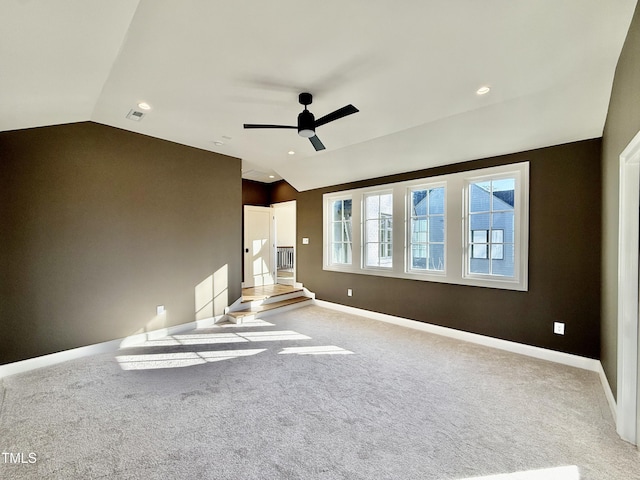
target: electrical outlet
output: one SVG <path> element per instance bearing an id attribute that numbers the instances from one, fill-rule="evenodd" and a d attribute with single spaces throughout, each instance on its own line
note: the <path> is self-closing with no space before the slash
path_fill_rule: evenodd
<path id="1" fill-rule="evenodd" d="M 351 297 L 352 295 L 353 297 L 353 293 L 351 288 L 347 289 L 347 296 Z"/>
<path id="2" fill-rule="evenodd" d="M 561 322 L 554 322 L 554 333 L 560 335 L 564 335 L 565 333 L 565 324 Z"/>

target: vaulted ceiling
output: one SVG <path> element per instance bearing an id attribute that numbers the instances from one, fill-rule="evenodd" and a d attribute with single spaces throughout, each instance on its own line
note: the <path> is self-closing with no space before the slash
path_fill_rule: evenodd
<path id="1" fill-rule="evenodd" d="M 4 0 L 0 4 L 0 131 L 88 120 L 243 159 L 243 176 L 266 182 L 282 177 L 301 190 L 602 136 L 615 68 L 637 0 L 409 0 L 401 3 L 384 0 L 274 0 L 269 2 L 252 0 Z M 299 112 L 298 93 L 311 92 L 315 97 L 310 109 L 317 118 L 349 103 L 361 111 L 321 127 L 316 131 L 327 149 L 319 152 L 294 130 L 244 130 L 243 123 L 295 124 Z M 125 118 L 141 101 L 151 105 L 140 122 Z M 486 96 L 475 93 L 482 85 L 492 88 Z"/>

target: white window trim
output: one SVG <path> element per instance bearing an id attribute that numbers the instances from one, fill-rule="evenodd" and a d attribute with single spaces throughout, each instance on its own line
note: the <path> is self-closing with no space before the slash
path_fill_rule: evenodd
<path id="1" fill-rule="evenodd" d="M 326 269 L 341 271 L 352 271 L 355 265 L 359 265 L 359 263 L 354 263 L 355 259 L 354 255 L 357 242 L 360 249 L 359 241 L 356 241 L 360 235 L 354 228 L 355 223 L 353 218 L 354 204 L 353 196 L 349 193 L 342 194 L 334 194 L 329 197 L 325 197 L 323 204 L 323 220 L 324 224 L 323 233 L 324 246 L 323 253 L 323 261 Z M 352 200 L 352 216 L 351 220 L 352 228 L 352 256 L 350 264 L 340 263 L 331 263 L 332 254 L 331 250 L 332 244 L 331 239 L 332 232 L 329 226 L 332 222 L 332 202 L 342 200 Z"/>
<path id="2" fill-rule="evenodd" d="M 529 191 L 529 162 L 517 163 L 432 177 L 324 194 L 323 199 L 323 270 L 474 286 L 521 291 L 528 291 Z M 515 254 L 514 277 L 503 277 L 468 273 L 468 239 L 467 198 L 468 184 L 483 179 L 494 179 L 500 177 L 516 177 L 515 204 Z M 445 186 L 445 271 L 418 271 L 409 269 L 410 223 L 409 190 L 421 187 L 432 188 Z M 364 267 L 363 248 L 363 203 L 365 195 L 379 192 L 393 192 L 393 264 L 391 268 Z M 330 264 L 330 233 L 328 229 L 331 201 L 345 198 L 352 198 L 352 220 L 353 236 L 351 265 Z M 356 234 L 356 227 L 361 230 Z"/>

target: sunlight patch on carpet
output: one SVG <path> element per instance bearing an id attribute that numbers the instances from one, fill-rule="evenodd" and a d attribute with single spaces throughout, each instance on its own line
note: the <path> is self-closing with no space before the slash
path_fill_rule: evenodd
<path id="1" fill-rule="evenodd" d="M 188 352 L 134 355 L 124 355 L 115 357 L 123 370 L 142 370 L 157 369 L 178 368 L 199 365 L 207 363 L 254 355 L 264 351 L 267 349 L 250 349 L 246 350 L 207 351 L 203 352 Z"/>
<path id="2" fill-rule="evenodd" d="M 580 475 L 578 467 L 574 465 L 570 466 L 567 466 L 534 470 L 523 471 L 506 474 L 501 474 L 478 477 L 473 477 L 459 480 L 580 480 Z"/>
<path id="3" fill-rule="evenodd" d="M 331 346 L 318 346 L 296 347 L 286 347 L 281 351 L 277 353 L 282 354 L 287 354 L 310 355 L 325 355 L 348 354 L 353 354 L 354 352 L 347 350 L 337 346 L 329 345 Z"/>

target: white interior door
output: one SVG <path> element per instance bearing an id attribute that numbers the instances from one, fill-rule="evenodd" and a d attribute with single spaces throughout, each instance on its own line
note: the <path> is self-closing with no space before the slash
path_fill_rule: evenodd
<path id="1" fill-rule="evenodd" d="M 275 251 L 274 228 L 274 218 L 273 209 L 269 207 L 244 206 L 244 287 L 250 287 L 275 284 L 275 274 L 274 261 Z"/>

